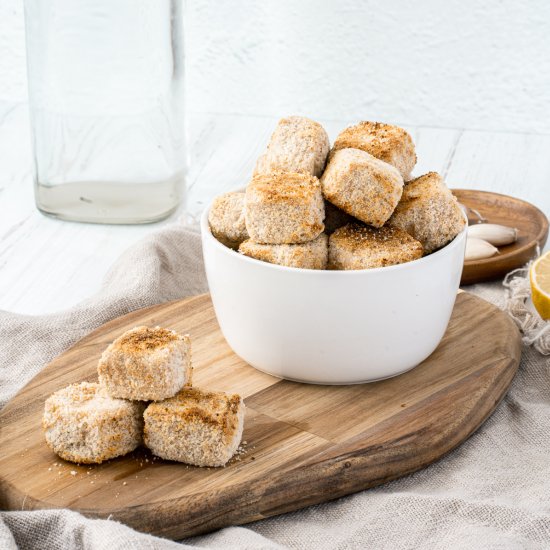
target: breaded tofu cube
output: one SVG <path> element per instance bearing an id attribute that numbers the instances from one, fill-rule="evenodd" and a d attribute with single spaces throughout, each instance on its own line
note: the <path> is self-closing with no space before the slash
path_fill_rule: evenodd
<path id="1" fill-rule="evenodd" d="M 245 200 L 245 192 L 229 192 L 215 198 L 209 212 L 208 219 L 211 231 L 215 238 L 223 244 L 236 250 L 242 242 L 248 238 L 245 222 L 245 214 L 244 210 Z"/>
<path id="2" fill-rule="evenodd" d="M 173 397 L 164 401 L 150 404 L 144 412 L 144 441 L 147 446 L 156 456 L 197 466 L 212 467 L 225 465 L 235 452 L 240 444 L 243 430 L 245 405 L 241 397 L 237 394 L 231 395 L 216 391 L 208 391 L 197 388 L 186 388 Z"/>
<path id="3" fill-rule="evenodd" d="M 325 200 L 325 217 L 324 222 L 325 228 L 324 232 L 328 235 L 332 234 L 337 229 L 349 223 L 357 223 L 356 219 L 334 205 L 330 202 Z"/>
<path id="4" fill-rule="evenodd" d="M 143 420 L 142 415 L 144 408 L 143 404 L 110 397 L 102 386 L 96 383 L 84 382 L 68 386 L 54 393 L 46 400 L 42 423 L 47 444 L 57 454 L 65 460 L 77 463 L 100 463 L 109 459 L 127 454 L 141 444 L 142 438 Z"/>
<path id="5" fill-rule="evenodd" d="M 186 385 L 190 385 L 192 376 L 191 349 L 190 339 L 188 335 L 181 336 L 174 331 L 159 327 L 140 326 L 127 331 L 113 342 L 102 354 L 98 367 L 99 382 L 111 396 L 120 398 L 145 401 L 154 400 L 162 400 L 173 396 Z"/>
<path id="6" fill-rule="evenodd" d="M 249 240 L 244 241 L 239 248 L 239 252 L 247 256 L 266 262 L 283 266 L 307 269 L 326 269 L 328 258 L 328 236 L 323 233 L 314 240 L 300 244 L 259 244 Z"/>
<path id="7" fill-rule="evenodd" d="M 314 239 L 324 230 L 324 203 L 319 180 L 315 177 L 306 174 L 280 172 L 276 172 L 266 175 L 255 175 L 246 190 L 245 216 L 247 232 L 254 242 L 265 244 L 290 244 L 303 243 Z"/>
<path id="8" fill-rule="evenodd" d="M 349 224 L 333 232 L 329 239 L 329 269 L 342 270 L 357 270 L 382 267 L 408 262 L 422 257 L 423 251 L 421 243 L 416 240 L 404 231 L 390 226 L 385 226 L 378 229 L 360 224 Z"/>
<path id="9" fill-rule="evenodd" d="M 453 239 L 466 226 L 464 216 L 456 198 L 447 187 L 439 173 L 431 172 L 411 181 L 405 186 L 402 198 L 389 222 L 393 226 L 401 228 L 423 244 L 425 253 L 430 253 L 442 247 Z"/>
<path id="10" fill-rule="evenodd" d="M 414 143 L 409 133 L 399 127 L 384 123 L 364 121 L 343 130 L 337 137 L 332 150 L 348 148 L 353 148 L 365 151 L 377 158 L 392 165 L 399 171 L 406 182 L 416 163 L 416 156 Z"/>
<path id="11" fill-rule="evenodd" d="M 299 116 L 292 116 L 281 119 L 272 135 L 266 150 L 258 160 L 253 174 L 268 174 L 275 171 L 283 171 L 299 173 L 304 173 L 318 177 L 322 174 L 330 147 L 328 135 L 320 124 L 307 118 Z"/>
<path id="12" fill-rule="evenodd" d="M 389 218 L 400 200 L 403 189 L 403 180 L 397 169 L 365 152 L 357 149 L 341 149 L 334 152 L 321 179 L 322 189 L 325 198 L 339 208 L 359 220 L 376 227 L 381 227 Z"/>

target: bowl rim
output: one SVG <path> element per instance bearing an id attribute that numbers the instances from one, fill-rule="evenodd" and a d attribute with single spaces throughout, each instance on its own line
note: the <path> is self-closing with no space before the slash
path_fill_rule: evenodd
<path id="1" fill-rule="evenodd" d="M 462 208 L 460 209 L 465 220 L 465 226 L 452 240 L 440 249 L 428 255 L 415 260 L 395 265 L 373 268 L 357 270 L 330 270 L 326 269 L 322 270 L 301 268 L 285 266 L 262 261 L 245 255 L 223 244 L 215 238 L 211 231 L 208 219 L 209 212 L 213 204 L 214 198 L 210 202 L 204 209 L 201 215 L 200 222 L 200 228 L 202 239 L 209 239 L 212 244 L 226 255 L 228 254 L 235 258 L 239 258 L 243 262 L 262 267 L 290 273 L 305 274 L 328 277 L 341 277 L 366 276 L 366 274 L 388 273 L 391 271 L 405 270 L 427 265 L 434 261 L 440 257 L 449 254 L 463 242 L 466 238 L 468 226 L 468 219 Z M 243 192 L 239 188 L 236 192 Z"/>

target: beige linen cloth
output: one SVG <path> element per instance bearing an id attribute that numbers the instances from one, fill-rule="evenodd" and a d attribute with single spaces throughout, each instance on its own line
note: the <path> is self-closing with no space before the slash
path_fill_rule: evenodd
<path id="1" fill-rule="evenodd" d="M 488 421 L 467 441 L 448 456 L 422 471 L 383 486 L 299 511 L 240 527 L 232 527 L 178 543 L 139 533 L 115 521 L 87 519 L 72 511 L 0 512 L 0 549 L 16 549 L 163 549 L 195 547 L 219 549 L 272 549 L 279 548 L 320 549 L 348 548 L 399 549 L 493 549 L 550 548 L 550 360 L 531 348 L 525 348 L 521 366 L 506 397 Z M 0 407 L 51 359 L 96 327 L 108 320 L 138 308 L 206 291 L 207 287 L 203 270 L 199 235 L 180 227 L 171 227 L 161 231 L 127 251 L 110 270 L 99 293 L 68 311 L 40 317 L 0 312 Z M 467 289 L 502 307 L 504 294 L 500 282 Z"/>

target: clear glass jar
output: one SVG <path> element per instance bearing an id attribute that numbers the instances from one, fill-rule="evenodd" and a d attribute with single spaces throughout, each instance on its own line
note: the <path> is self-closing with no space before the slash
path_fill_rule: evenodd
<path id="1" fill-rule="evenodd" d="M 144 223 L 160 220 L 175 210 L 183 195 L 186 164 L 184 114 L 183 0 L 25 0 L 25 12 L 29 99 L 34 157 L 36 204 L 42 212 L 62 219 L 102 223 Z"/>

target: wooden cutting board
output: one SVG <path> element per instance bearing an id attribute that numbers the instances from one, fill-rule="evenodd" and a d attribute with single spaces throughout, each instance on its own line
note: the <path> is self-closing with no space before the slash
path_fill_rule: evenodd
<path id="1" fill-rule="evenodd" d="M 437 350 L 417 368 L 393 379 L 353 386 L 316 386 L 281 380 L 253 369 L 231 351 L 220 332 L 208 295 L 159 305 L 132 313 L 102 326 L 53 361 L 14 398 L 0 414 L 0 508 L 14 510 L 66 507 L 93 517 L 111 517 L 137 529 L 176 539 L 230 525 L 241 524 L 305 507 L 390 481 L 434 462 L 469 437 L 490 414 L 502 398 L 517 370 L 522 346 L 517 329 L 508 316 L 482 299 L 460 292 L 446 335 Z M 203 469 L 153 458 L 145 449 L 98 466 L 80 466 L 61 461 L 45 444 L 40 425 L 44 399 L 54 391 L 80 380 L 96 381 L 96 364 L 103 349 L 124 331 L 139 324 L 158 325 L 192 334 L 196 385 L 243 394 L 247 407 L 244 435 L 244 452 L 223 468 Z"/>

